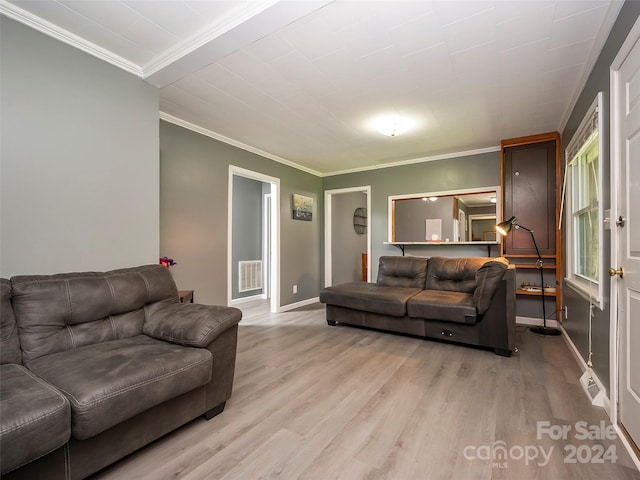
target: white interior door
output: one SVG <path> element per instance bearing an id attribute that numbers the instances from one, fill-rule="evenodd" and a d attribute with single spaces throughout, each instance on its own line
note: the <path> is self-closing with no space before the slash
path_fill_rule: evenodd
<path id="1" fill-rule="evenodd" d="M 623 268 L 624 276 L 618 274 L 613 281 L 617 283 L 618 347 L 618 422 L 622 425 L 636 445 L 640 445 L 640 208 L 640 190 L 638 182 L 640 175 L 640 40 L 636 37 L 635 44 L 626 56 L 617 73 L 614 88 L 614 110 L 616 126 L 614 133 L 617 150 L 618 191 L 612 190 L 616 196 L 617 210 L 613 212 L 616 218 L 623 218 L 625 222 L 619 221 L 616 230 L 618 240 L 617 251 L 617 264 L 613 265 L 614 269 Z"/>

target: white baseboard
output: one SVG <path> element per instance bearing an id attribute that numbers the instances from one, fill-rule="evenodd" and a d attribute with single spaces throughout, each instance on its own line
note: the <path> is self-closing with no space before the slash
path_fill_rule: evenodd
<path id="1" fill-rule="evenodd" d="M 314 297 L 312 298 L 311 298 L 294 303 L 282 306 L 279 308 L 278 313 L 287 311 L 302 307 L 313 304 L 319 302 L 319 297 Z"/>
<path id="2" fill-rule="evenodd" d="M 262 294 L 259 294 L 255 295 L 234 299 L 232 299 L 231 304 L 232 305 L 236 305 L 250 302 L 262 299 L 266 299 L 266 296 Z"/>
<path id="3" fill-rule="evenodd" d="M 565 341 L 581 369 L 583 373 L 579 380 L 586 394 L 593 405 L 602 407 L 611 419 L 611 409 L 610 400 L 607 395 L 607 390 L 602 383 L 593 370 L 589 368 L 586 362 L 582 357 L 577 348 L 569 336 L 564 328 L 560 327 Z M 589 386 L 595 384 L 595 389 Z"/>
<path id="4" fill-rule="evenodd" d="M 516 316 L 516 325 L 538 326 L 542 326 L 544 321 L 540 318 L 532 317 Z M 560 326 L 556 320 L 551 320 L 547 319 L 547 327 L 559 328 Z"/>
<path id="5" fill-rule="evenodd" d="M 636 454 L 634 449 L 624 433 L 617 424 L 613 424 L 614 428 L 619 438 L 628 452 L 637 469 L 640 471 L 640 457 Z"/>

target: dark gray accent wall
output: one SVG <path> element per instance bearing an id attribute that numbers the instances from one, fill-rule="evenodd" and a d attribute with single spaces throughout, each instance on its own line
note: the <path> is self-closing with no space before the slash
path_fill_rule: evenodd
<path id="1" fill-rule="evenodd" d="M 602 209 L 610 209 L 610 130 L 610 67 L 624 41 L 640 14 L 640 1 L 627 0 L 623 6 L 595 65 L 562 133 L 562 142 L 566 147 L 599 91 L 604 92 L 604 131 L 600 132 L 600 140 L 603 144 L 605 155 L 603 163 L 603 178 Z M 604 294 L 604 310 L 594 309 L 592 325 L 593 370 L 607 388 L 610 384 L 610 284 L 609 279 L 605 277 Z M 589 303 L 564 283 L 563 304 L 568 308 L 568 315 L 562 324 L 586 363 L 589 355 Z M 604 254 L 603 263 L 600 267 L 603 272 L 608 270 L 611 252 L 611 239 L 609 230 L 605 230 L 603 241 Z M 568 258 L 566 239 L 563 234 L 563 257 Z"/>
<path id="2" fill-rule="evenodd" d="M 343 283 L 361 280 L 362 253 L 367 253 L 367 233 L 358 234 L 353 227 L 353 216 L 356 208 L 367 208 L 366 195 L 361 192 L 350 192 L 332 195 L 332 227 L 331 231 L 332 237 L 332 284 L 335 285 Z"/>
<path id="3" fill-rule="evenodd" d="M 79 50 L 0 15 L 1 70 L 0 87 L 1 105 L 0 274 L 5 277 L 20 274 L 47 274 L 70 271 L 103 270 L 159 262 L 159 192 L 158 89 L 138 78 Z"/>
<path id="4" fill-rule="evenodd" d="M 232 299 L 247 297 L 261 294 L 263 289 L 239 292 L 239 261 L 247 261 L 262 260 L 262 248 L 263 182 L 235 175 L 233 179 L 233 184 L 232 247 Z"/>
<path id="5" fill-rule="evenodd" d="M 195 289 L 196 302 L 208 304 L 225 304 L 227 300 L 228 177 L 230 164 L 235 166 L 280 179 L 280 304 L 283 306 L 319 296 L 322 223 L 323 215 L 321 178 L 224 143 L 167 122 L 160 121 L 160 199 L 160 245 L 162 254 L 175 258 L 179 264 L 171 269 L 180 289 Z M 293 220 L 291 200 L 293 192 L 314 198 L 313 217 L 312 222 Z M 292 285 L 298 285 L 298 294 L 292 294 Z"/>
<path id="6" fill-rule="evenodd" d="M 387 221 L 388 197 L 394 195 L 447 191 L 500 185 L 500 152 L 491 152 L 440 160 L 325 177 L 323 179 L 323 190 L 353 187 L 363 185 L 371 185 L 371 211 L 369 217 L 372 238 L 371 279 L 377 278 L 378 260 L 381 255 L 402 255 L 397 247 L 383 244 L 388 240 L 388 225 Z M 487 246 L 428 246 L 426 247 L 407 247 L 406 251 L 407 255 L 426 256 L 487 256 Z M 492 251 L 492 255 L 499 254 L 497 245 Z"/>

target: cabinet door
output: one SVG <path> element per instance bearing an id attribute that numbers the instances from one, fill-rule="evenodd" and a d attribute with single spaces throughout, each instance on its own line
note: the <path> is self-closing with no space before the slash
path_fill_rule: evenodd
<path id="1" fill-rule="evenodd" d="M 554 255 L 556 251 L 556 231 L 555 227 L 556 211 L 556 141 L 549 141 L 504 148 L 504 218 L 517 217 L 517 223 L 533 231 L 541 255 Z M 514 255 L 536 255 L 530 232 L 521 229 L 513 230 L 504 240 L 504 253 Z"/>

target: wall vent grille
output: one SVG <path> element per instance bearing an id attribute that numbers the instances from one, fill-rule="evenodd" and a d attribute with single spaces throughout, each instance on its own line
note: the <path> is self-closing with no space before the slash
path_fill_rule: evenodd
<path id="1" fill-rule="evenodd" d="M 239 261 L 239 292 L 244 292 L 254 290 L 262 289 L 262 260 L 255 260 L 253 261 Z"/>

